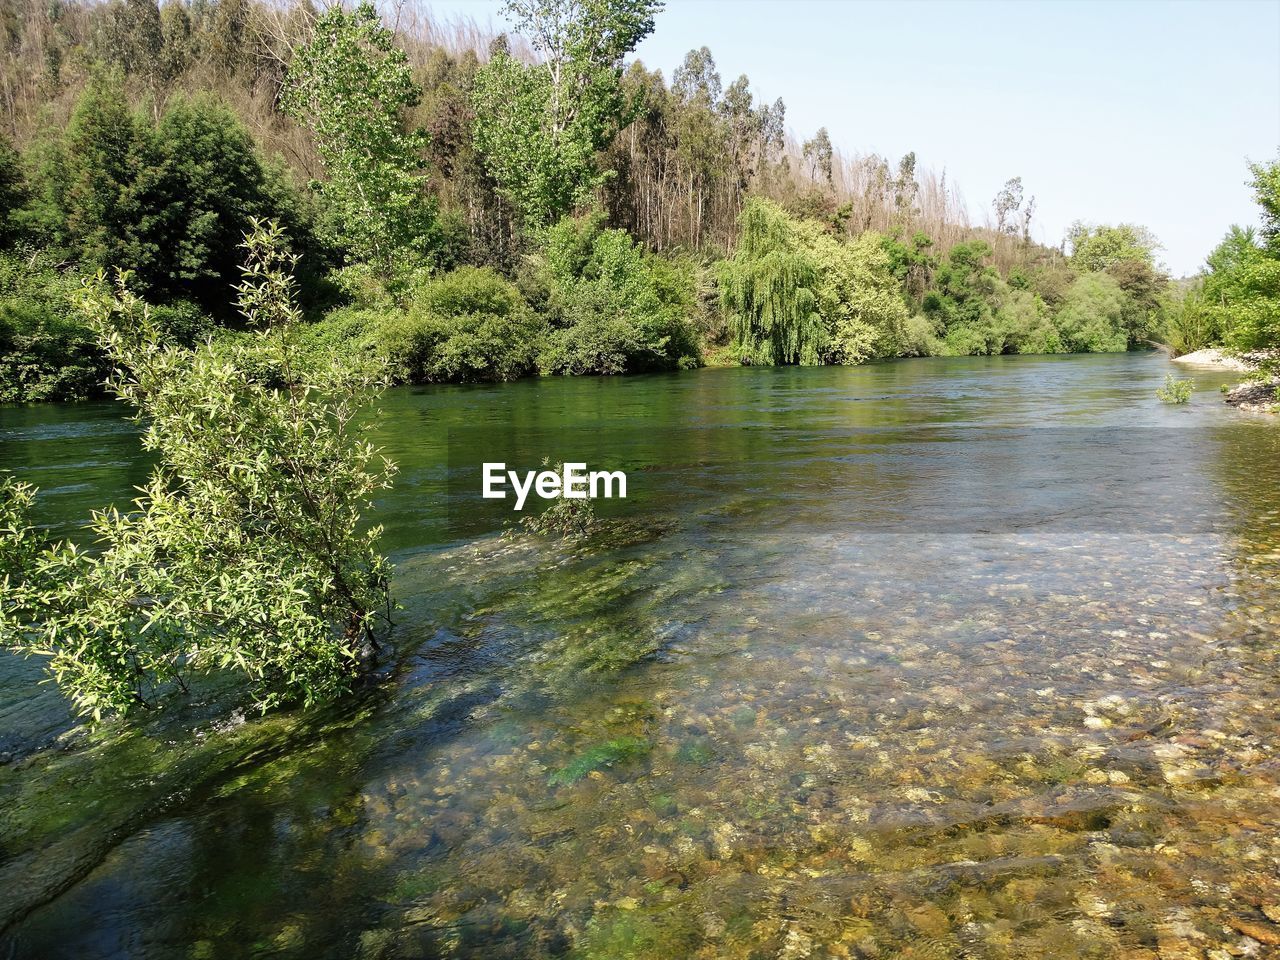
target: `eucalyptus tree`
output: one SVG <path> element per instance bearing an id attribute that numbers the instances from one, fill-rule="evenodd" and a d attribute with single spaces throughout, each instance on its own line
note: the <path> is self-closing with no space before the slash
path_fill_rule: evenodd
<path id="1" fill-rule="evenodd" d="M 622 58 L 653 30 L 655 13 L 661 8 L 661 0 L 509 0 L 505 8 L 517 31 L 529 42 L 538 60 L 528 64 L 514 57 L 505 43 L 495 45 L 488 63 L 476 74 L 473 96 L 475 142 L 490 172 L 526 227 L 538 229 L 562 217 L 590 195 L 605 177 L 595 164 L 596 155 L 629 120 L 637 106 L 625 96 L 622 81 Z"/>
<path id="2" fill-rule="evenodd" d="M 810 165 L 809 173 L 812 179 L 831 184 L 833 179 L 833 147 L 826 127 L 820 127 L 816 133 L 813 139 L 806 142 L 802 149 L 803 156 Z"/>

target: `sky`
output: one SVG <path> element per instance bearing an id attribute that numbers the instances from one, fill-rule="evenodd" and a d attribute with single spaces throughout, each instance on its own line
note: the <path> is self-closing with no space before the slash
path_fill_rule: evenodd
<path id="1" fill-rule="evenodd" d="M 880 153 L 894 162 L 907 151 L 960 187 L 974 221 L 981 222 L 1004 181 L 1021 175 L 1026 192 L 1037 197 L 1035 239 L 1057 246 L 1072 221 L 1143 224 L 1164 244 L 1158 256 L 1175 276 L 1192 275 L 1231 223 L 1258 223 L 1245 162 L 1274 159 L 1280 151 L 1280 0 L 1206 0 L 1106 2 L 1095 0 L 972 2 L 965 0 L 668 0 L 652 34 L 633 55 L 668 78 L 690 48 L 709 46 L 725 85 L 745 72 L 759 100 L 784 99 L 789 130 L 802 141 L 825 125 L 836 147 L 847 153 Z M 441 20 L 462 16 L 506 30 L 501 0 L 434 0 L 428 6 Z"/>

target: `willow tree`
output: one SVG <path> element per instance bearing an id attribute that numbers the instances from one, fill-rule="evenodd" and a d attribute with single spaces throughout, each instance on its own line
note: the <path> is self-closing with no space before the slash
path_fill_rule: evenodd
<path id="1" fill-rule="evenodd" d="M 722 264 L 720 278 L 722 306 L 736 339 L 740 361 L 746 364 L 774 365 L 787 364 L 816 365 L 822 363 L 828 337 L 819 308 L 819 272 L 817 262 L 801 245 L 786 213 L 769 201 L 753 198 L 747 202 L 740 219 L 741 236 L 734 256 Z"/>

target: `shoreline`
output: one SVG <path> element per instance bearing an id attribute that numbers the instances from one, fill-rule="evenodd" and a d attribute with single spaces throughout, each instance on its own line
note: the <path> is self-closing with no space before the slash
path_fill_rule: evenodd
<path id="1" fill-rule="evenodd" d="M 1247 358 L 1229 356 L 1218 348 L 1205 348 L 1194 352 L 1170 358 L 1172 362 L 1190 366 L 1207 367 L 1230 370 L 1241 372 L 1251 372 L 1257 368 L 1257 363 Z"/>

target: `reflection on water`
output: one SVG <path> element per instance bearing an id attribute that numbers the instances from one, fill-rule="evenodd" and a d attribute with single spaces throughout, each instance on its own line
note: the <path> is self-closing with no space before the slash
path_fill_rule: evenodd
<path id="1" fill-rule="evenodd" d="M 1156 356 L 926 360 L 843 370 L 734 370 L 632 379 L 531 382 L 501 388 L 395 392 L 386 399 L 385 445 L 405 469 L 396 493 L 378 508 L 398 562 L 397 659 L 355 699 L 321 715 L 229 719 L 211 702 L 131 731 L 73 729 L 53 691 L 31 692 L 34 664 L 4 661 L 0 787 L 0 957 L 1044 957 L 1211 958 L 1272 955 L 1280 942 L 1280 790 L 1276 574 L 1280 564 L 1280 428 L 1221 408 L 1209 373 L 1189 409 L 1164 408 L 1151 396 L 1167 365 Z M 624 460 L 636 491 L 601 539 L 574 548 L 488 534 L 499 520 L 459 510 L 463 472 L 496 450 L 519 457 L 567 436 L 591 454 Z M 142 470 L 110 407 L 0 411 L 0 458 L 57 492 L 41 501 L 45 519 L 60 531 L 104 496 L 125 499 Z"/>

